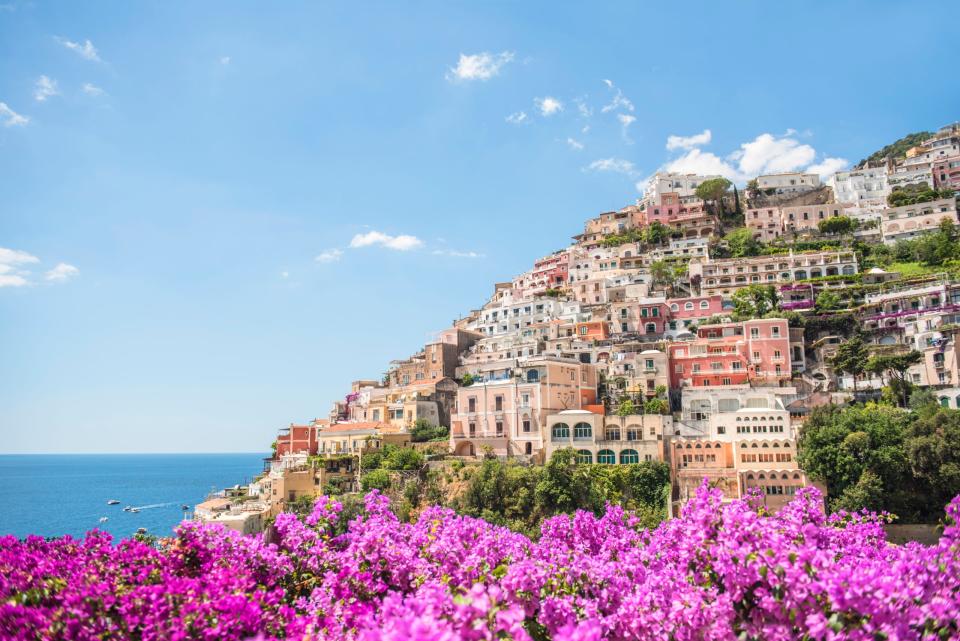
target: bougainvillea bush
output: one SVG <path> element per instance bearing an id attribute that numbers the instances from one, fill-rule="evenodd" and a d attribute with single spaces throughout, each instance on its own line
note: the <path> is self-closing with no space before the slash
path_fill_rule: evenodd
<path id="1" fill-rule="evenodd" d="M 960 639 L 960 497 L 947 506 L 949 524 L 937 546 L 886 544 L 880 515 L 843 513 L 825 517 L 817 490 L 807 489 L 777 515 L 765 515 L 748 500 L 722 504 L 720 493 L 704 486 L 682 514 L 651 531 L 639 528 L 634 516 L 612 506 L 600 517 L 584 512 L 545 521 L 539 541 L 443 508 L 428 508 L 414 524 L 401 523 L 390 510 L 388 500 L 375 491 L 366 496 L 365 511 L 346 526 L 339 524 L 341 505 L 323 497 L 304 521 L 289 513 L 276 518 L 276 545 L 209 526 L 186 524 L 159 547 L 131 539 L 114 545 L 107 535 L 95 531 L 83 539 L 0 538 L 0 637 L 5 639 L 138 640 L 219 639 L 495 639 L 648 639 L 652 640 L 833 639 Z"/>

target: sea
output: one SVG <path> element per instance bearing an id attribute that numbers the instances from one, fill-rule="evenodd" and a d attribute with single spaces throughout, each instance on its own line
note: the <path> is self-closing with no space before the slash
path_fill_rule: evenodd
<path id="1" fill-rule="evenodd" d="M 57 537 L 63 535 L 82 536 L 93 528 L 107 531 L 117 539 L 132 536 L 140 528 L 146 528 L 148 534 L 168 537 L 181 521 L 192 516 L 194 506 L 202 501 L 212 492 L 249 482 L 262 471 L 267 453 L 226 454 L 100 454 L 78 455 L 0 455 L 0 535 Z M 124 512 L 123 506 L 139 507 L 140 513 Z M 111 498 L 121 502 L 117 505 L 106 505 Z"/>

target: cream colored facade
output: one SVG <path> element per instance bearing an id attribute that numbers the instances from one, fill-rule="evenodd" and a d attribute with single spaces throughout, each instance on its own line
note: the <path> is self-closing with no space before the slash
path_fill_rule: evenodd
<path id="1" fill-rule="evenodd" d="M 585 410 L 569 410 L 547 416 L 550 433 L 546 449 L 548 459 L 558 449 L 573 448 L 578 452 L 578 460 L 584 463 L 622 464 L 664 460 L 664 434 L 670 434 L 672 427 L 672 417 L 660 415 L 605 416 Z"/>
<path id="2" fill-rule="evenodd" d="M 700 278 L 700 288 L 703 295 L 719 294 L 727 296 L 739 289 L 753 284 L 776 285 L 823 276 L 856 274 L 858 270 L 855 252 L 844 250 L 785 254 L 731 259 L 714 259 L 704 262 L 691 261 L 688 270 L 691 278 Z"/>

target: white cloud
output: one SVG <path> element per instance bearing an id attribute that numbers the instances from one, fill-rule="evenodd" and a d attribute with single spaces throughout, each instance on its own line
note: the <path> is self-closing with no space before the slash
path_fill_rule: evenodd
<path id="1" fill-rule="evenodd" d="M 53 269 L 46 272 L 44 277 L 48 281 L 63 282 L 71 279 L 79 275 L 79 269 L 72 265 L 65 263 L 58 263 Z"/>
<path id="2" fill-rule="evenodd" d="M 687 150 L 710 143 L 712 137 L 712 133 L 709 129 L 705 129 L 702 133 L 689 136 L 670 135 L 667 140 L 666 149 L 670 151 L 681 149 Z"/>
<path id="3" fill-rule="evenodd" d="M 446 75 L 447 81 L 465 81 L 480 80 L 485 81 L 499 74 L 502 67 L 514 59 L 514 52 L 505 51 L 498 54 L 487 52 L 469 55 L 461 53 L 456 67 L 451 67 Z"/>
<path id="4" fill-rule="evenodd" d="M 91 41 L 88 39 L 81 43 L 71 41 L 65 38 L 57 37 L 56 40 L 65 47 L 75 52 L 85 59 L 92 61 L 100 62 L 101 60 L 96 49 Z"/>
<path id="5" fill-rule="evenodd" d="M 543 98 L 536 98 L 534 101 L 542 116 L 548 117 L 557 113 L 563 111 L 563 103 L 554 97 L 548 96 Z"/>
<path id="6" fill-rule="evenodd" d="M 289 277 L 289 272 L 287 271 L 282 271 L 280 274 L 281 278 L 284 279 L 288 279 Z"/>
<path id="7" fill-rule="evenodd" d="M 231 61 L 231 57 L 229 56 L 221 56 L 219 59 L 220 64 L 223 65 L 229 65 Z"/>
<path id="8" fill-rule="evenodd" d="M 736 168 L 713 153 L 707 152 L 694 148 L 682 156 L 668 163 L 666 167 L 667 172 L 686 173 L 704 175 L 721 175 L 733 181 L 741 181 L 742 178 Z"/>
<path id="9" fill-rule="evenodd" d="M 52 79 L 45 75 L 41 75 L 37 80 L 35 84 L 34 96 L 35 100 L 42 102 L 53 96 L 59 95 L 59 93 L 56 80 Z"/>
<path id="10" fill-rule="evenodd" d="M 423 241 L 416 237 L 411 235 L 403 235 L 391 236 L 378 231 L 371 231 L 364 234 L 358 234 L 354 236 L 350 243 L 350 248 L 360 248 L 370 246 L 379 245 L 389 249 L 400 251 L 406 251 L 418 248 L 423 245 Z"/>
<path id="11" fill-rule="evenodd" d="M 750 142 L 741 144 L 741 150 L 730 155 L 732 159 L 738 160 L 740 172 L 746 175 L 753 176 L 762 174 L 794 171 L 810 164 L 814 161 L 816 153 L 812 146 L 801 144 L 793 138 L 783 137 L 778 138 L 766 132 Z"/>
<path id="12" fill-rule="evenodd" d="M 810 173 L 816 173 L 823 179 L 845 169 L 849 166 L 849 160 L 842 158 L 827 157 L 820 162 L 807 167 L 806 171 Z"/>
<path id="13" fill-rule="evenodd" d="M 615 87 L 614 83 L 610 80 L 604 79 L 604 83 L 611 89 L 616 89 L 616 92 L 611 102 L 603 107 L 600 112 L 605 113 L 619 109 L 623 109 L 632 112 L 635 110 L 633 103 L 629 99 L 625 97 L 620 89 Z"/>
<path id="14" fill-rule="evenodd" d="M 806 171 L 826 176 L 848 165 L 848 160 L 840 158 L 824 158 L 820 163 L 815 163 L 817 152 L 812 146 L 801 143 L 793 137 L 797 132 L 791 128 L 782 135 L 763 133 L 751 141 L 741 144 L 737 150 L 724 157 L 700 149 L 696 146 L 710 141 L 711 133 L 709 129 L 700 134 L 688 137 L 670 136 L 667 142 L 667 149 L 688 149 L 686 153 L 668 162 L 664 167 L 665 171 L 706 175 L 721 175 L 735 182 L 743 182 L 759 175 L 797 171 Z"/>
<path id="15" fill-rule="evenodd" d="M 628 133 L 628 129 L 631 124 L 636 121 L 636 117 L 631 115 L 625 114 L 617 114 L 617 117 L 622 127 L 622 135 L 624 139 L 627 143 L 632 144 L 632 141 L 629 137 Z"/>
<path id="16" fill-rule="evenodd" d="M 103 89 L 91 83 L 84 83 L 82 87 L 82 91 L 87 95 L 96 97 L 102 95 L 105 93 Z"/>
<path id="17" fill-rule="evenodd" d="M 329 263 L 338 262 L 342 257 L 344 252 L 342 250 L 334 248 L 335 249 L 329 249 L 322 252 L 315 257 L 315 261 L 321 263 Z"/>
<path id="18" fill-rule="evenodd" d="M 4 248 L 0 246 L 0 265 L 5 265 L 9 266 L 14 265 L 37 263 L 39 262 L 39 258 L 23 251 Z"/>
<path id="19" fill-rule="evenodd" d="M 0 118 L 4 119 L 2 124 L 6 127 L 15 126 L 25 126 L 29 121 L 29 117 L 23 116 L 12 110 L 6 103 L 0 101 Z"/>
<path id="20" fill-rule="evenodd" d="M 574 150 L 579 151 L 584 149 L 584 144 L 578 141 L 571 137 L 566 138 L 566 142 L 570 148 Z"/>
<path id="21" fill-rule="evenodd" d="M 23 266 L 39 262 L 37 257 L 23 251 L 4 248 L 0 247 L 0 287 L 19 287 L 29 285 L 28 277 L 30 272 L 23 269 Z"/>
<path id="22" fill-rule="evenodd" d="M 578 111 L 581 117 L 588 119 L 593 116 L 593 111 L 582 98 L 578 98 L 574 100 L 574 101 L 577 106 Z"/>
<path id="23" fill-rule="evenodd" d="M 584 169 L 589 171 L 608 172 L 620 173 L 631 176 L 635 176 L 637 172 L 632 162 L 624 159 L 611 158 L 599 159 L 592 162 Z"/>
<path id="24" fill-rule="evenodd" d="M 525 124 L 529 124 L 530 120 L 528 115 L 525 111 L 520 111 L 509 115 L 505 119 L 507 123 L 518 125 Z"/>
<path id="25" fill-rule="evenodd" d="M 462 251 L 450 249 L 438 249 L 431 252 L 434 255 L 446 256 L 453 257 L 475 259 L 484 258 L 484 254 L 472 251 Z"/>

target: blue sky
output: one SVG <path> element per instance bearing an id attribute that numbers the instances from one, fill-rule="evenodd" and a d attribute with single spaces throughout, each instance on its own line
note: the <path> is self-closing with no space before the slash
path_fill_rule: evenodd
<path id="1" fill-rule="evenodd" d="M 960 50 L 954 28 L 960 7 L 951 3 L 673 3 L 642 7 L 629 3 L 287 3 L 271 12 L 255 2 L 52 3 L 0 1 L 0 452 L 264 451 L 279 426 L 325 414 L 354 378 L 380 376 L 390 360 L 413 353 L 431 333 L 484 301 L 495 283 L 525 270 L 534 258 L 566 245 L 587 217 L 634 202 L 638 182 L 661 167 L 720 170 L 738 178 L 756 168 L 829 168 L 857 160 L 906 133 L 956 120 L 960 86 L 949 79 Z"/>

